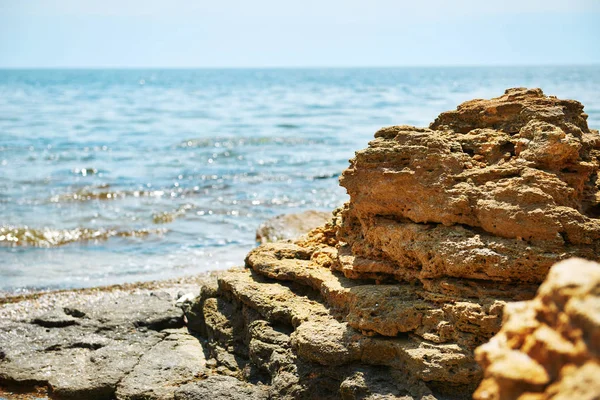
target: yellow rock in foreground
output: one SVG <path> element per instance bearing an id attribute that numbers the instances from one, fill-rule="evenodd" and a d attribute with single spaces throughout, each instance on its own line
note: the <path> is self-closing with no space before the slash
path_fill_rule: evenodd
<path id="1" fill-rule="evenodd" d="M 487 343 L 476 350 L 476 358 L 484 369 L 484 379 L 473 397 L 478 400 L 533 399 L 571 399 L 590 400 L 600 398 L 600 264 L 579 259 L 569 259 L 553 266 L 545 282 L 540 286 L 537 296 L 531 301 L 508 304 L 505 310 L 505 320 L 500 332 Z"/>

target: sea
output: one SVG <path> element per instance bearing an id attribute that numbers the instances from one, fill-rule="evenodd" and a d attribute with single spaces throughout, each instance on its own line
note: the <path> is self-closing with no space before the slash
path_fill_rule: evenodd
<path id="1" fill-rule="evenodd" d="M 244 255 L 256 245 L 255 231 L 262 222 L 277 215 L 308 210 L 333 210 L 349 199 L 337 180 L 356 150 L 366 147 L 379 127 L 405 124 L 426 127 L 439 114 L 469 99 L 497 97 L 510 87 L 541 87 L 546 94 L 578 100 L 585 105 L 590 127 L 600 129 L 600 66 L 523 67 L 240 69 L 89 69 L 0 70 L 0 293 L 20 293 L 38 290 L 75 288 L 180 277 L 243 264 Z"/>

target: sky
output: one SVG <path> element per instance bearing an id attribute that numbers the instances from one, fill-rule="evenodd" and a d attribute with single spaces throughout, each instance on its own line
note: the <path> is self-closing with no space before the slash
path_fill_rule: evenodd
<path id="1" fill-rule="evenodd" d="M 447 65 L 575 65 L 600 64 L 600 0 L 410 0 L 305 0 L 292 2 L 279 0 L 163 0 L 0 0 L 0 68 L 137 68 L 292 67 L 430 66 Z"/>

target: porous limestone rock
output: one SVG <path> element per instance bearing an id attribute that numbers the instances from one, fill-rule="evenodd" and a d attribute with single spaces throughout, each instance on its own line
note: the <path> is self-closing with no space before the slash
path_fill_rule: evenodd
<path id="1" fill-rule="evenodd" d="M 202 309 L 204 327 L 199 333 L 208 338 L 210 355 L 226 368 L 220 373 L 269 383 L 269 395 L 283 399 L 338 398 L 341 384 L 359 373 L 368 378 L 358 392 L 378 394 L 379 390 L 369 389 L 369 383 L 382 373 L 385 377 L 398 366 L 413 364 L 415 376 L 442 381 L 448 373 L 464 384 L 469 384 L 476 365 L 468 362 L 467 357 L 458 355 L 457 348 L 450 345 L 435 345 L 415 337 L 404 336 L 393 341 L 378 337 L 365 336 L 338 320 L 339 316 L 320 301 L 317 293 L 306 287 L 269 280 L 248 269 L 228 271 L 219 278 L 217 291 L 202 296 L 194 306 Z M 400 379 L 383 378 L 376 381 L 379 386 L 388 388 L 391 393 L 429 395 L 431 391 L 417 380 L 404 382 Z M 426 365 L 416 361 L 424 356 L 431 356 L 431 362 Z M 444 352 L 453 353 L 451 358 L 439 357 Z"/>
<path id="2" fill-rule="evenodd" d="M 229 271 L 221 275 L 216 286 L 204 286 L 197 301 L 186 310 L 188 326 L 207 338 L 208 355 L 222 373 L 268 385 L 269 396 L 284 399 L 312 398 L 379 399 L 469 398 L 483 376 L 472 352 L 499 331 L 506 302 L 531 299 L 553 263 L 572 256 L 599 259 L 600 252 L 600 195 L 598 178 L 600 135 L 588 128 L 581 103 L 544 96 L 540 89 L 510 89 L 500 98 L 465 102 L 454 111 L 441 114 L 428 129 L 400 126 L 380 129 L 367 149 L 359 151 L 340 179 L 351 200 L 332 215 L 330 222 L 295 240 L 263 244 L 248 254 L 245 269 Z"/>
<path id="3" fill-rule="evenodd" d="M 391 277 L 411 281 L 451 277 L 503 282 L 527 282 L 540 284 L 554 262 L 573 256 L 595 259 L 600 252 L 600 197 L 598 174 L 600 150 L 600 137 L 597 132 L 588 128 L 582 105 L 575 101 L 544 96 L 540 89 L 509 89 L 503 96 L 490 100 L 475 100 L 464 103 L 454 111 L 442 113 L 428 129 L 400 126 L 380 129 L 367 149 L 359 151 L 340 180 L 352 198 L 345 210 L 340 239 L 348 245 L 349 259 L 344 261 L 342 272 L 351 277 Z"/>
<path id="4" fill-rule="evenodd" d="M 499 333 L 487 343 L 476 350 L 477 361 L 484 367 L 484 379 L 473 397 L 478 400 L 533 399 L 575 399 L 590 400 L 600 398 L 600 301 L 600 264 L 579 259 L 569 259 L 552 267 L 545 282 L 540 287 L 537 295 L 532 301 L 511 303 L 506 306 L 504 323 Z"/>

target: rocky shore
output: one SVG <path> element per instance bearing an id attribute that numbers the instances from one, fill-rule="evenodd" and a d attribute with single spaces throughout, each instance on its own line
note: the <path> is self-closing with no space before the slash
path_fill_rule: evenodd
<path id="1" fill-rule="evenodd" d="M 339 180 L 350 196 L 350 202 L 333 212 L 326 223 L 297 238 L 276 241 L 278 220 L 262 229 L 263 244 L 247 254 L 244 267 L 201 278 L 195 282 L 169 284 L 162 287 L 66 294 L 62 297 L 48 294 L 3 305 L 0 311 L 0 397 L 21 398 L 168 399 L 471 399 L 524 399 L 569 398 L 570 391 L 582 398 L 599 398 L 600 388 L 592 382 L 599 371 L 600 293 L 599 264 L 577 260 L 554 264 L 573 256 L 595 261 L 600 258 L 600 201 L 599 178 L 600 134 L 588 128 L 582 104 L 545 95 L 538 89 L 508 89 L 504 95 L 490 100 L 473 100 L 439 116 L 427 129 L 400 125 L 379 130 L 367 149 L 359 151 Z M 54 299 L 41 308 L 33 306 L 46 296 Z"/>
<path id="2" fill-rule="evenodd" d="M 118 392 L 120 398 L 132 398 L 131 393 L 144 394 L 156 391 L 158 398 L 172 398 L 175 387 L 194 379 L 204 371 L 205 361 L 201 343 L 187 331 L 179 303 L 194 296 L 199 285 L 214 278 L 204 276 L 193 279 L 107 287 L 102 288 L 33 294 L 16 298 L 4 297 L 0 310 L 0 398 L 45 398 L 110 399 Z"/>

